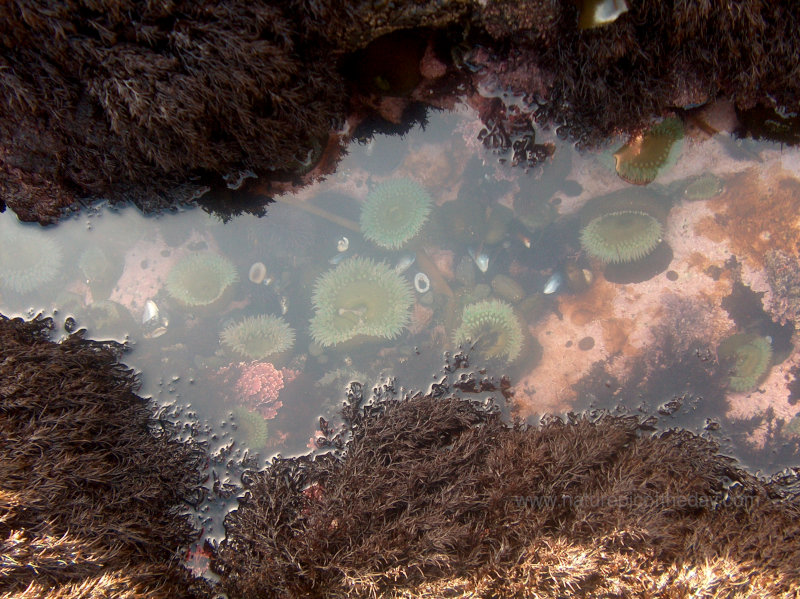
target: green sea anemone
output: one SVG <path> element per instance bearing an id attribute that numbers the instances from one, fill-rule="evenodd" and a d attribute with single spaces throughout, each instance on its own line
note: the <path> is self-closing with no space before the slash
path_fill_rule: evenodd
<path id="1" fill-rule="evenodd" d="M 630 210 L 623 210 L 604 214 L 593 219 L 582 229 L 580 239 L 582 247 L 591 255 L 607 263 L 620 263 L 637 261 L 650 254 L 661 241 L 663 228 L 658 219 L 642 211 Z"/>
<path id="2" fill-rule="evenodd" d="M 616 161 L 616 171 L 623 180 L 633 184 L 645 185 L 653 181 L 661 171 L 665 170 L 676 161 L 684 134 L 682 122 L 676 118 L 667 118 L 638 137 L 630 141 L 615 152 L 614 157 Z"/>
<path id="3" fill-rule="evenodd" d="M 732 390 L 740 392 L 751 391 L 766 377 L 769 369 L 772 353 L 771 338 L 753 334 L 739 333 L 731 336 L 722 341 L 718 349 L 718 356 L 724 360 L 730 360 L 732 364 L 729 386 Z"/>
<path id="4" fill-rule="evenodd" d="M 90 281 L 96 280 L 104 277 L 111 267 L 111 263 L 106 252 L 98 246 L 90 246 L 83 251 L 78 260 L 78 267 L 85 278 Z"/>
<path id="5" fill-rule="evenodd" d="M 456 330 L 453 336 L 454 344 L 461 345 L 469 342 L 474 345 L 485 359 L 502 359 L 508 362 L 512 362 L 519 356 L 524 340 L 521 323 L 515 314 L 511 305 L 503 301 L 497 300 L 484 300 L 464 307 L 461 324 Z"/>
<path id="6" fill-rule="evenodd" d="M 408 324 L 413 297 L 410 284 L 385 263 L 379 263 L 367 258 L 351 258 L 340 263 L 336 268 L 325 273 L 318 278 L 312 296 L 315 313 L 311 320 L 310 329 L 314 341 L 324 347 L 347 341 L 361 335 L 394 339 Z"/>
<path id="7" fill-rule="evenodd" d="M 259 315 L 247 317 L 236 323 L 229 325 L 221 332 L 220 337 L 222 344 L 243 357 L 250 360 L 265 360 L 291 350 L 295 339 L 295 332 L 284 320 L 279 317 L 271 315 Z"/>
<path id="8" fill-rule="evenodd" d="M 712 173 L 704 173 L 677 183 L 678 193 L 687 200 L 704 200 L 718 195 L 724 191 L 724 185 L 721 179 L 716 175 Z"/>
<path id="9" fill-rule="evenodd" d="M 224 297 L 226 292 L 238 279 L 238 274 L 234 265 L 227 258 L 212 252 L 202 252 L 187 256 L 177 262 L 169 272 L 166 282 L 166 289 L 172 297 L 185 307 L 194 308 L 208 306 L 219 301 Z"/>
<path id="10" fill-rule="evenodd" d="M 361 211 L 360 224 L 363 236 L 377 245 L 389 249 L 399 249 L 419 232 L 426 221 L 431 210 L 432 201 L 430 196 L 424 188 L 413 180 L 403 178 L 386 181 L 375 188 L 366 199 Z"/>
<path id="11" fill-rule="evenodd" d="M 232 410 L 237 428 L 237 436 L 241 443 L 249 449 L 256 451 L 262 449 L 266 444 L 269 437 L 269 433 L 267 421 L 257 412 L 251 411 L 242 406 L 236 406 Z"/>
<path id="12" fill-rule="evenodd" d="M 0 285 L 17 293 L 27 293 L 35 290 L 52 281 L 60 271 L 62 260 L 62 248 L 43 231 L 17 225 L 6 218 L 4 223 L 0 228 L 2 243 L 0 250 Z"/>

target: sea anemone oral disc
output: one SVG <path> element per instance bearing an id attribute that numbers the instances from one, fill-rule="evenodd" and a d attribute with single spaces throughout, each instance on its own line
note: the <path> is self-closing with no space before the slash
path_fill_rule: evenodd
<path id="1" fill-rule="evenodd" d="M 362 235 L 377 245 L 389 249 L 399 249 L 417 235 L 426 221 L 431 210 L 432 200 L 429 194 L 421 185 L 409 179 L 393 179 L 378 185 L 369 195 L 362 208 L 360 223 Z"/>
<path id="2" fill-rule="evenodd" d="M 658 219 L 642 211 L 630 210 L 622 210 L 601 215 L 590 221 L 581 232 L 580 239 L 582 247 L 591 255 L 607 263 L 622 263 L 638 261 L 650 254 L 662 240 L 663 227 Z"/>
<path id="3" fill-rule="evenodd" d="M 619 176 L 624 180 L 632 184 L 645 185 L 653 181 L 660 171 L 676 160 L 680 149 L 680 142 L 683 138 L 683 126 L 680 120 L 676 118 L 669 118 L 656 125 L 646 132 L 630 141 L 615 152 L 616 170 Z"/>

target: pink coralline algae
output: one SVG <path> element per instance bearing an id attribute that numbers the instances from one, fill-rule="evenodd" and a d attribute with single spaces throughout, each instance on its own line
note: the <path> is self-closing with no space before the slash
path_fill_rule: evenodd
<path id="1" fill-rule="evenodd" d="M 278 398 L 284 386 L 284 374 L 271 363 L 255 361 L 256 362 L 242 362 L 224 367 L 218 370 L 218 374 L 221 378 L 221 382 L 234 390 L 228 397 L 239 403 L 257 411 L 266 419 L 273 419 L 283 404 Z"/>

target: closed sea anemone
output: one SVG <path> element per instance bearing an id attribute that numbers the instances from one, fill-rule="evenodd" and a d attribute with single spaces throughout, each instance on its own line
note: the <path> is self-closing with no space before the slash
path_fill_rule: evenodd
<path id="1" fill-rule="evenodd" d="M 500 359 L 510 363 L 519 356 L 524 340 L 520 322 L 515 314 L 511 305 L 503 301 L 497 300 L 485 300 L 464 306 L 461 324 L 454 333 L 453 338 L 454 344 L 459 345 L 467 343 L 473 344 L 479 353 L 487 360 Z"/>
<path id="2" fill-rule="evenodd" d="M 591 255 L 607 263 L 623 263 L 637 261 L 649 255 L 661 241 L 663 227 L 659 220 L 643 211 L 629 210 L 622 210 L 601 215 L 594 218 L 582 229 L 580 239 L 582 247 Z"/>
<path id="3" fill-rule="evenodd" d="M 268 424 L 264 417 L 257 412 L 248 409 L 242 406 L 235 406 L 232 411 L 237 428 L 237 437 L 246 448 L 256 451 L 264 448 L 269 438 Z"/>
<path id="4" fill-rule="evenodd" d="M 771 340 L 767 337 L 753 334 L 739 333 L 731 336 L 722 341 L 718 349 L 718 355 L 720 359 L 729 361 L 732 365 L 729 383 L 730 389 L 739 392 L 753 391 L 767 375 L 770 365 L 772 353 Z"/>
<path id="5" fill-rule="evenodd" d="M 6 222 L 0 226 L 2 245 L 0 249 L 0 286 L 18 293 L 28 293 L 52 281 L 60 271 L 62 260 L 62 248 L 43 231 L 19 226 L 7 219 L 1 219 Z"/>
<path id="6" fill-rule="evenodd" d="M 431 210 L 432 200 L 427 191 L 419 184 L 409 179 L 402 178 L 387 181 L 377 186 L 368 196 L 362 208 L 360 222 L 362 235 L 377 245 L 389 249 L 399 249 L 417 235 L 426 221 Z"/>
<path id="7" fill-rule="evenodd" d="M 624 180 L 633 184 L 644 185 L 653 181 L 661 171 L 666 169 L 677 160 L 683 136 L 683 126 L 680 120 L 674 117 L 665 119 L 642 134 L 621 147 L 614 155 L 618 175 Z"/>
<path id="8" fill-rule="evenodd" d="M 209 306 L 221 301 L 231 287 L 238 279 L 238 274 L 234 265 L 227 258 L 212 252 L 201 252 L 186 256 L 177 262 L 170 271 L 166 280 L 166 288 L 171 297 L 184 306 L 190 308 Z"/>
<path id="9" fill-rule="evenodd" d="M 312 297 L 315 313 L 311 320 L 310 331 L 314 341 L 324 347 L 350 340 L 361 335 L 394 339 L 408 324 L 413 296 L 410 284 L 385 263 L 379 263 L 367 258 L 355 257 L 342 262 L 335 268 L 321 275 L 316 282 Z"/>
<path id="10" fill-rule="evenodd" d="M 220 334 L 220 339 L 223 345 L 244 358 L 251 360 L 265 360 L 287 352 L 293 347 L 295 336 L 294 330 L 282 318 L 271 315 L 259 315 L 247 317 L 240 321 L 227 326 Z"/>

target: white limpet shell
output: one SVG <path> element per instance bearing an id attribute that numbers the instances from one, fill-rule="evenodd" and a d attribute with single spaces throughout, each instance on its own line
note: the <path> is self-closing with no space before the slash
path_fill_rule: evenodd
<path id="1" fill-rule="evenodd" d="M 421 294 L 427 293 L 429 291 L 431 286 L 429 277 L 423 272 L 417 272 L 414 278 L 414 286 L 417 292 Z"/>

